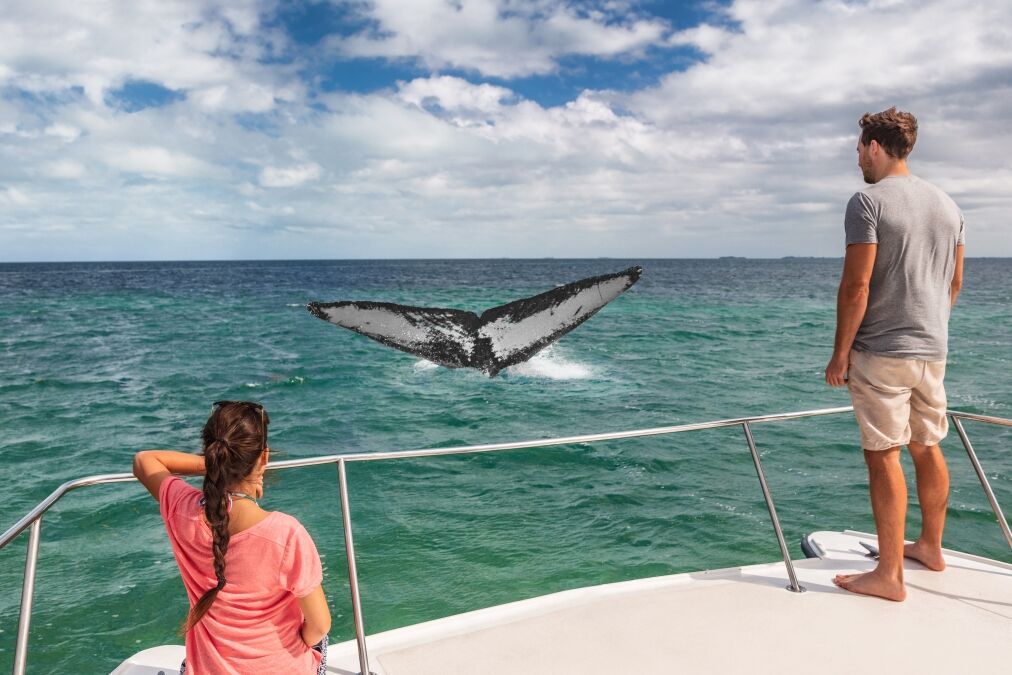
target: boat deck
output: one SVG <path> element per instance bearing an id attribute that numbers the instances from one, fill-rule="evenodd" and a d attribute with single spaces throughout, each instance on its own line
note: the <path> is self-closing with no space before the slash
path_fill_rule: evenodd
<path id="1" fill-rule="evenodd" d="M 859 541 L 876 542 L 873 534 L 825 532 L 810 536 L 822 558 L 794 562 L 804 593 L 790 592 L 783 562 L 683 574 L 578 589 L 477 611 L 368 636 L 371 670 L 379 675 L 615 674 L 624 673 L 725 672 L 774 673 L 809 671 L 832 673 L 871 669 L 901 673 L 1008 672 L 1012 658 L 1012 565 L 946 550 L 947 571 L 938 574 L 910 560 L 906 565 L 907 601 L 899 603 L 854 595 L 838 589 L 831 581 L 835 574 L 871 570 L 875 564 Z M 182 656 L 182 647 L 160 647 L 137 655 L 114 672 L 119 675 L 173 674 Z M 351 675 L 359 672 L 355 640 L 330 646 L 328 673 Z"/>

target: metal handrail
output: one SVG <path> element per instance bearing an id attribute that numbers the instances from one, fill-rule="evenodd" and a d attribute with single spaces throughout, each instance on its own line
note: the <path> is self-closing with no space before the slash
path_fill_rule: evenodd
<path id="1" fill-rule="evenodd" d="M 275 462 L 267 466 L 268 471 L 328 464 L 337 464 L 343 522 L 354 618 L 361 673 L 370 673 L 359 591 L 345 466 L 351 462 L 372 461 L 483 453 L 499 451 L 535 448 L 664 435 L 682 432 L 741 426 L 745 436 L 791 583 L 787 587 L 790 591 L 801 592 L 806 590 L 798 583 L 750 426 L 757 423 L 788 420 L 850 412 L 854 408 L 848 406 L 835 408 L 739 418 L 627 431 L 491 444 L 368 453 L 349 453 Z M 65 482 L 0 536 L 0 550 L 5 547 L 26 529 L 31 528 L 28 546 L 13 670 L 14 675 L 23 675 L 26 665 L 28 636 L 30 625 L 42 516 L 68 492 L 82 487 L 137 480 L 131 473 L 96 475 Z M 957 411 L 947 411 L 966 450 L 1010 548 L 1012 548 L 1012 533 L 962 426 L 961 419 L 1012 427 L 1012 420 Z"/>
<path id="2" fill-rule="evenodd" d="M 1012 419 L 1000 418 L 1001 417 L 988 416 L 972 413 L 948 410 L 947 413 L 952 419 L 964 419 L 1004 426 L 1012 427 Z"/>
<path id="3" fill-rule="evenodd" d="M 1003 513 L 963 427 L 960 421 L 961 418 L 994 423 L 1012 427 L 1012 420 L 1003 420 L 999 418 L 987 418 L 983 416 L 960 414 L 950 412 L 951 418 L 989 502 L 1008 545 L 1012 548 L 1012 533 Z"/>
<path id="4" fill-rule="evenodd" d="M 628 431 L 489 444 L 367 453 L 347 453 L 272 462 L 267 467 L 268 471 L 328 464 L 335 464 L 341 460 L 348 462 L 385 460 L 478 453 L 577 444 L 638 437 L 645 437 L 697 430 L 739 426 L 747 422 L 752 424 L 850 412 L 852 407 L 843 407 L 722 420 Z M 27 528 L 68 492 L 85 486 L 136 480 L 132 473 L 121 473 L 90 476 L 69 481 L 61 485 L 51 494 L 0 536 L 0 549 L 4 548 L 11 540 Z"/>

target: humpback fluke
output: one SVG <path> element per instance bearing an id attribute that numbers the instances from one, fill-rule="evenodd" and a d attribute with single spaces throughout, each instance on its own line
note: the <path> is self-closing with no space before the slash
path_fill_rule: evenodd
<path id="1" fill-rule="evenodd" d="M 346 301 L 327 303 L 310 302 L 306 308 L 317 317 L 371 338 L 389 346 L 450 368 L 472 367 L 492 377 L 507 367 L 523 362 L 588 319 L 635 283 L 643 271 L 637 265 L 618 273 L 583 279 L 540 294 L 486 310 L 480 317 L 472 312 L 451 309 L 414 307 L 382 302 Z"/>

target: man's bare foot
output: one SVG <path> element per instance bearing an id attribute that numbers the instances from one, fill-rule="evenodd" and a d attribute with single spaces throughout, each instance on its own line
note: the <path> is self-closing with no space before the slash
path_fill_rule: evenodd
<path id="1" fill-rule="evenodd" d="M 906 596 L 906 591 L 902 581 L 890 577 L 878 571 L 878 569 L 867 573 L 844 575 L 837 575 L 833 580 L 834 584 L 844 589 L 855 593 L 874 596 L 898 602 L 904 600 Z"/>
<path id="2" fill-rule="evenodd" d="M 928 568 L 935 571 L 941 571 L 945 569 L 946 565 L 940 547 L 929 546 L 919 540 L 911 544 L 906 544 L 904 548 L 904 556 L 916 560 Z"/>

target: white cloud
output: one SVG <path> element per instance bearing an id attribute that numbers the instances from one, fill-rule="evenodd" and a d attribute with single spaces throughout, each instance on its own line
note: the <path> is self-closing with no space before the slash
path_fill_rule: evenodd
<path id="1" fill-rule="evenodd" d="M 212 112 L 241 112 L 262 113 L 271 111 L 279 98 L 290 102 L 301 96 L 301 86 L 265 86 L 261 84 L 249 82 L 235 82 L 233 83 L 194 88 L 188 95 L 199 107 Z"/>
<path id="2" fill-rule="evenodd" d="M 632 98 L 633 107 L 653 119 L 670 121 L 708 117 L 768 119 L 778 115 L 803 117 L 821 113 L 826 107 L 844 107 L 856 102 L 872 105 L 885 100 L 908 100 L 922 95 L 935 96 L 951 86 L 981 86 L 975 80 L 986 74 L 1007 71 L 1012 64 L 1012 15 L 1003 3 L 981 3 L 962 0 L 874 3 L 814 2 L 807 0 L 737 0 L 727 8 L 728 18 L 738 23 L 736 33 L 714 27 L 696 27 L 673 36 L 672 41 L 691 43 L 710 54 L 707 61 L 668 75 L 660 87 Z"/>
<path id="3" fill-rule="evenodd" d="M 81 178 L 86 175 L 86 169 L 84 165 L 79 162 L 72 160 L 57 160 L 44 165 L 42 173 L 47 176 L 59 179 L 76 179 Z"/>
<path id="4" fill-rule="evenodd" d="M 490 112 L 498 110 L 502 101 L 514 97 L 513 92 L 506 88 L 487 84 L 474 85 L 464 79 L 448 76 L 428 78 L 418 78 L 399 87 L 398 94 L 401 99 L 422 108 L 433 102 L 446 109 L 466 110 L 478 112 Z"/>
<path id="5" fill-rule="evenodd" d="M 196 158 L 181 152 L 154 145 L 113 148 L 106 160 L 108 164 L 123 171 L 155 177 L 189 177 L 207 173 L 210 168 L 207 164 Z"/>
<path id="6" fill-rule="evenodd" d="M 321 173 L 321 167 L 314 163 L 286 167 L 264 167 L 260 173 L 260 184 L 265 187 L 277 188 L 282 187 L 294 187 L 318 179 Z"/>
<path id="7" fill-rule="evenodd" d="M 31 201 L 27 195 L 20 189 L 13 187 L 7 187 L 7 188 L 0 190 L 0 203 L 10 205 L 15 205 L 20 206 L 29 204 Z"/>
<path id="8" fill-rule="evenodd" d="M 898 103 L 921 118 L 921 136 L 912 158 L 913 170 L 949 190 L 968 214 L 971 254 L 1012 255 L 1006 225 L 1011 208 L 1012 151 L 1012 20 L 991 6 L 955 0 L 903 4 L 738 0 L 726 10 L 734 26 L 698 27 L 661 38 L 705 51 L 706 61 L 667 74 L 654 87 L 636 92 L 585 91 L 560 105 L 543 105 L 500 83 L 431 73 L 367 95 L 314 90 L 311 107 L 303 93 L 315 85 L 291 79 L 292 67 L 263 65 L 257 56 L 272 48 L 250 4 L 226 30 L 224 14 L 201 14 L 206 29 L 183 35 L 172 27 L 198 4 L 160 3 L 149 16 L 152 26 L 139 26 L 128 7 L 125 26 L 169 36 L 178 73 L 121 44 L 110 51 L 133 56 L 133 70 L 187 94 L 175 104 L 128 114 L 106 105 L 104 96 L 85 97 L 52 88 L 44 105 L 22 97 L 0 98 L 0 248 L 7 259 L 145 257 L 251 257 L 542 256 L 841 255 L 841 212 L 850 192 L 862 187 L 853 151 L 859 114 Z M 442 44 L 425 20 L 416 35 L 436 63 L 457 62 L 454 50 L 477 53 L 494 71 L 513 39 L 516 62 L 551 69 L 582 42 L 571 36 L 523 52 L 538 31 L 565 32 L 549 18 L 572 10 L 546 0 L 536 21 L 529 2 L 506 18 L 497 13 L 473 17 L 474 37 L 450 16 Z M 92 31 L 111 37 L 117 18 L 95 12 L 80 30 L 62 16 L 50 19 L 83 52 L 78 66 L 44 40 L 8 63 L 18 86 L 86 86 L 102 92 L 126 75 L 121 56 L 107 72 L 96 61 Z M 572 20 L 589 22 L 612 28 L 605 18 L 588 12 Z M 258 111 L 260 126 L 241 123 L 238 111 Z M 622 47 L 619 33 L 601 49 Z M 629 34 L 629 22 L 613 25 Z M 491 26 L 507 32 L 490 37 Z"/>
<path id="9" fill-rule="evenodd" d="M 458 68 L 486 75 L 511 78 L 557 71 L 560 57 L 571 55 L 610 57 L 638 53 L 651 45 L 661 44 L 668 29 L 665 21 L 641 19 L 617 20 L 599 9 L 579 12 L 576 4 L 557 0 L 468 0 L 460 3 L 443 0 L 375 0 L 359 7 L 363 14 L 379 24 L 378 30 L 347 37 L 335 37 L 328 40 L 331 47 L 348 56 L 415 59 L 431 69 Z"/>
<path id="10" fill-rule="evenodd" d="M 257 59 L 275 49 L 283 37 L 260 26 L 259 15 L 273 4 L 249 0 L 112 0 L 100 3 L 82 3 L 75 0 L 16 0 L 6 3 L 0 21 L 0 87 L 12 87 L 39 94 L 61 93 L 68 96 L 78 86 L 95 105 L 101 104 L 106 95 L 129 81 L 150 81 L 176 91 L 194 91 L 207 107 L 259 112 L 271 108 L 275 98 L 291 100 L 301 91 L 286 84 L 283 70 L 263 67 Z"/>
<path id="11" fill-rule="evenodd" d="M 675 46 L 687 46 L 694 47 L 706 54 L 713 54 L 725 48 L 734 37 L 735 32 L 725 27 L 703 24 L 672 34 L 668 39 L 668 44 Z"/>
<path id="12" fill-rule="evenodd" d="M 45 127 L 44 134 L 57 137 L 67 142 L 71 142 L 75 140 L 79 137 L 81 132 L 79 129 L 63 124 L 55 124 Z"/>

